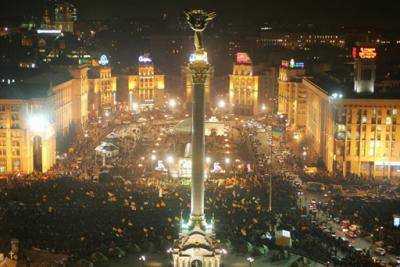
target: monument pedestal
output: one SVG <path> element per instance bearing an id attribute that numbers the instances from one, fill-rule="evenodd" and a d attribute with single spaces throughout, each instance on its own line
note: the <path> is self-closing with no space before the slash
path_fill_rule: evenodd
<path id="1" fill-rule="evenodd" d="M 194 230 L 187 234 L 181 234 L 181 237 L 175 241 L 172 252 L 173 258 L 173 267 L 219 267 L 221 262 L 221 251 L 219 242 L 211 235 L 203 231 L 198 231 Z"/>
<path id="2" fill-rule="evenodd" d="M 175 241 L 172 252 L 173 257 L 174 267 L 219 267 L 221 263 L 221 256 L 222 252 L 219 241 L 215 239 L 213 228 L 213 221 L 209 225 L 204 219 L 204 217 L 198 218 L 191 217 L 188 222 L 181 222 L 181 231 L 180 238 Z"/>

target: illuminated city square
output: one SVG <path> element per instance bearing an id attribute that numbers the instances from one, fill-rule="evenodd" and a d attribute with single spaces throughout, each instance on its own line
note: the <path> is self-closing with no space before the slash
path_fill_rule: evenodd
<path id="1" fill-rule="evenodd" d="M 395 21 L 399 4 L 381 8 L 386 16 L 366 7 L 350 13 L 334 4 L 298 4 L 287 1 L 254 4 L 222 0 L 217 3 L 199 5 L 190 0 L 184 4 L 177 1 L 142 3 L 119 1 L 42 0 L 37 3 L 19 0 L 14 4 L 0 5 L 0 266 L 138 266 L 192 267 L 335 266 L 400 266 L 400 118 L 400 29 Z"/>

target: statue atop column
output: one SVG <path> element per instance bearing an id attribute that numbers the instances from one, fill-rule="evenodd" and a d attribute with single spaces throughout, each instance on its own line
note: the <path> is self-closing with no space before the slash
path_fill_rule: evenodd
<path id="1" fill-rule="evenodd" d="M 202 10 L 193 10 L 191 11 L 186 11 L 184 12 L 187 22 L 190 26 L 191 28 L 194 32 L 194 43 L 196 52 L 203 51 L 204 51 L 204 49 L 202 37 L 202 33 L 205 29 L 208 23 L 213 20 L 216 16 L 216 12 L 209 12 Z"/>

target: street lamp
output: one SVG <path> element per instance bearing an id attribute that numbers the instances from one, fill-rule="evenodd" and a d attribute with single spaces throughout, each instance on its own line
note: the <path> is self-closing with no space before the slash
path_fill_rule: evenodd
<path id="1" fill-rule="evenodd" d="M 261 110 L 264 111 L 266 111 L 267 107 L 266 108 L 266 104 L 262 104 L 261 106 Z"/>
<path id="2" fill-rule="evenodd" d="M 207 164 L 210 164 L 211 162 L 211 158 L 210 157 L 206 157 L 206 159 L 205 159 Z"/>
<path id="3" fill-rule="evenodd" d="M 296 132 L 293 134 L 293 139 L 297 141 L 301 140 L 300 139 L 300 133 Z"/>
<path id="4" fill-rule="evenodd" d="M 34 132 L 43 132 L 47 131 L 50 127 L 50 123 L 48 118 L 46 115 L 42 114 L 34 114 L 28 117 L 28 125 L 30 130 Z"/>
<path id="5" fill-rule="evenodd" d="M 141 262 L 141 266 L 143 266 L 144 267 L 146 259 L 146 257 L 147 256 L 143 255 L 139 257 L 139 261 Z"/>
<path id="6" fill-rule="evenodd" d="M 132 109 L 132 111 L 137 112 L 139 111 L 139 104 L 135 102 L 134 101 L 131 105 Z"/>
<path id="7" fill-rule="evenodd" d="M 250 257 L 249 256 L 246 260 L 249 262 L 249 266 L 251 267 L 253 262 L 254 262 L 254 258 Z"/>
<path id="8" fill-rule="evenodd" d="M 157 159 L 156 155 L 152 154 L 150 157 L 151 160 L 154 161 Z"/>
<path id="9" fill-rule="evenodd" d="M 217 104 L 218 108 L 222 109 L 226 107 L 226 102 L 225 101 L 221 99 L 222 100 L 219 100 Z"/>
<path id="10" fill-rule="evenodd" d="M 224 162 L 225 160 L 225 164 L 230 164 L 231 161 L 230 158 L 225 158 Z"/>
<path id="11" fill-rule="evenodd" d="M 177 101 L 174 99 L 170 99 L 168 102 L 168 106 L 173 109 L 174 108 L 177 106 Z"/>
<path id="12" fill-rule="evenodd" d="M 167 163 L 172 164 L 174 161 L 174 157 L 172 155 L 168 155 L 166 158 Z"/>

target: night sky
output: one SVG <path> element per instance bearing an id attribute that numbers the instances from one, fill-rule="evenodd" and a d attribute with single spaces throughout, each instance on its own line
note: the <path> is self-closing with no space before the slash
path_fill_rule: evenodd
<path id="1" fill-rule="evenodd" d="M 315 0 L 247 0 L 243 1 L 233 0 L 205 0 L 201 1 L 187 0 L 86 0 L 69 0 L 76 3 L 79 10 L 81 19 L 99 19 L 108 18 L 116 16 L 121 17 L 159 17 L 162 11 L 167 11 L 169 15 L 177 14 L 181 14 L 182 9 L 196 7 L 203 7 L 215 10 L 222 16 L 235 17 L 243 20 L 256 18 L 277 19 L 286 20 L 292 22 L 302 22 L 327 23 L 331 24 L 340 23 L 359 25 L 396 27 L 400 27 L 400 1 L 396 0 Z M 40 15 L 43 5 L 46 0 L 0 0 L 0 17 Z"/>

